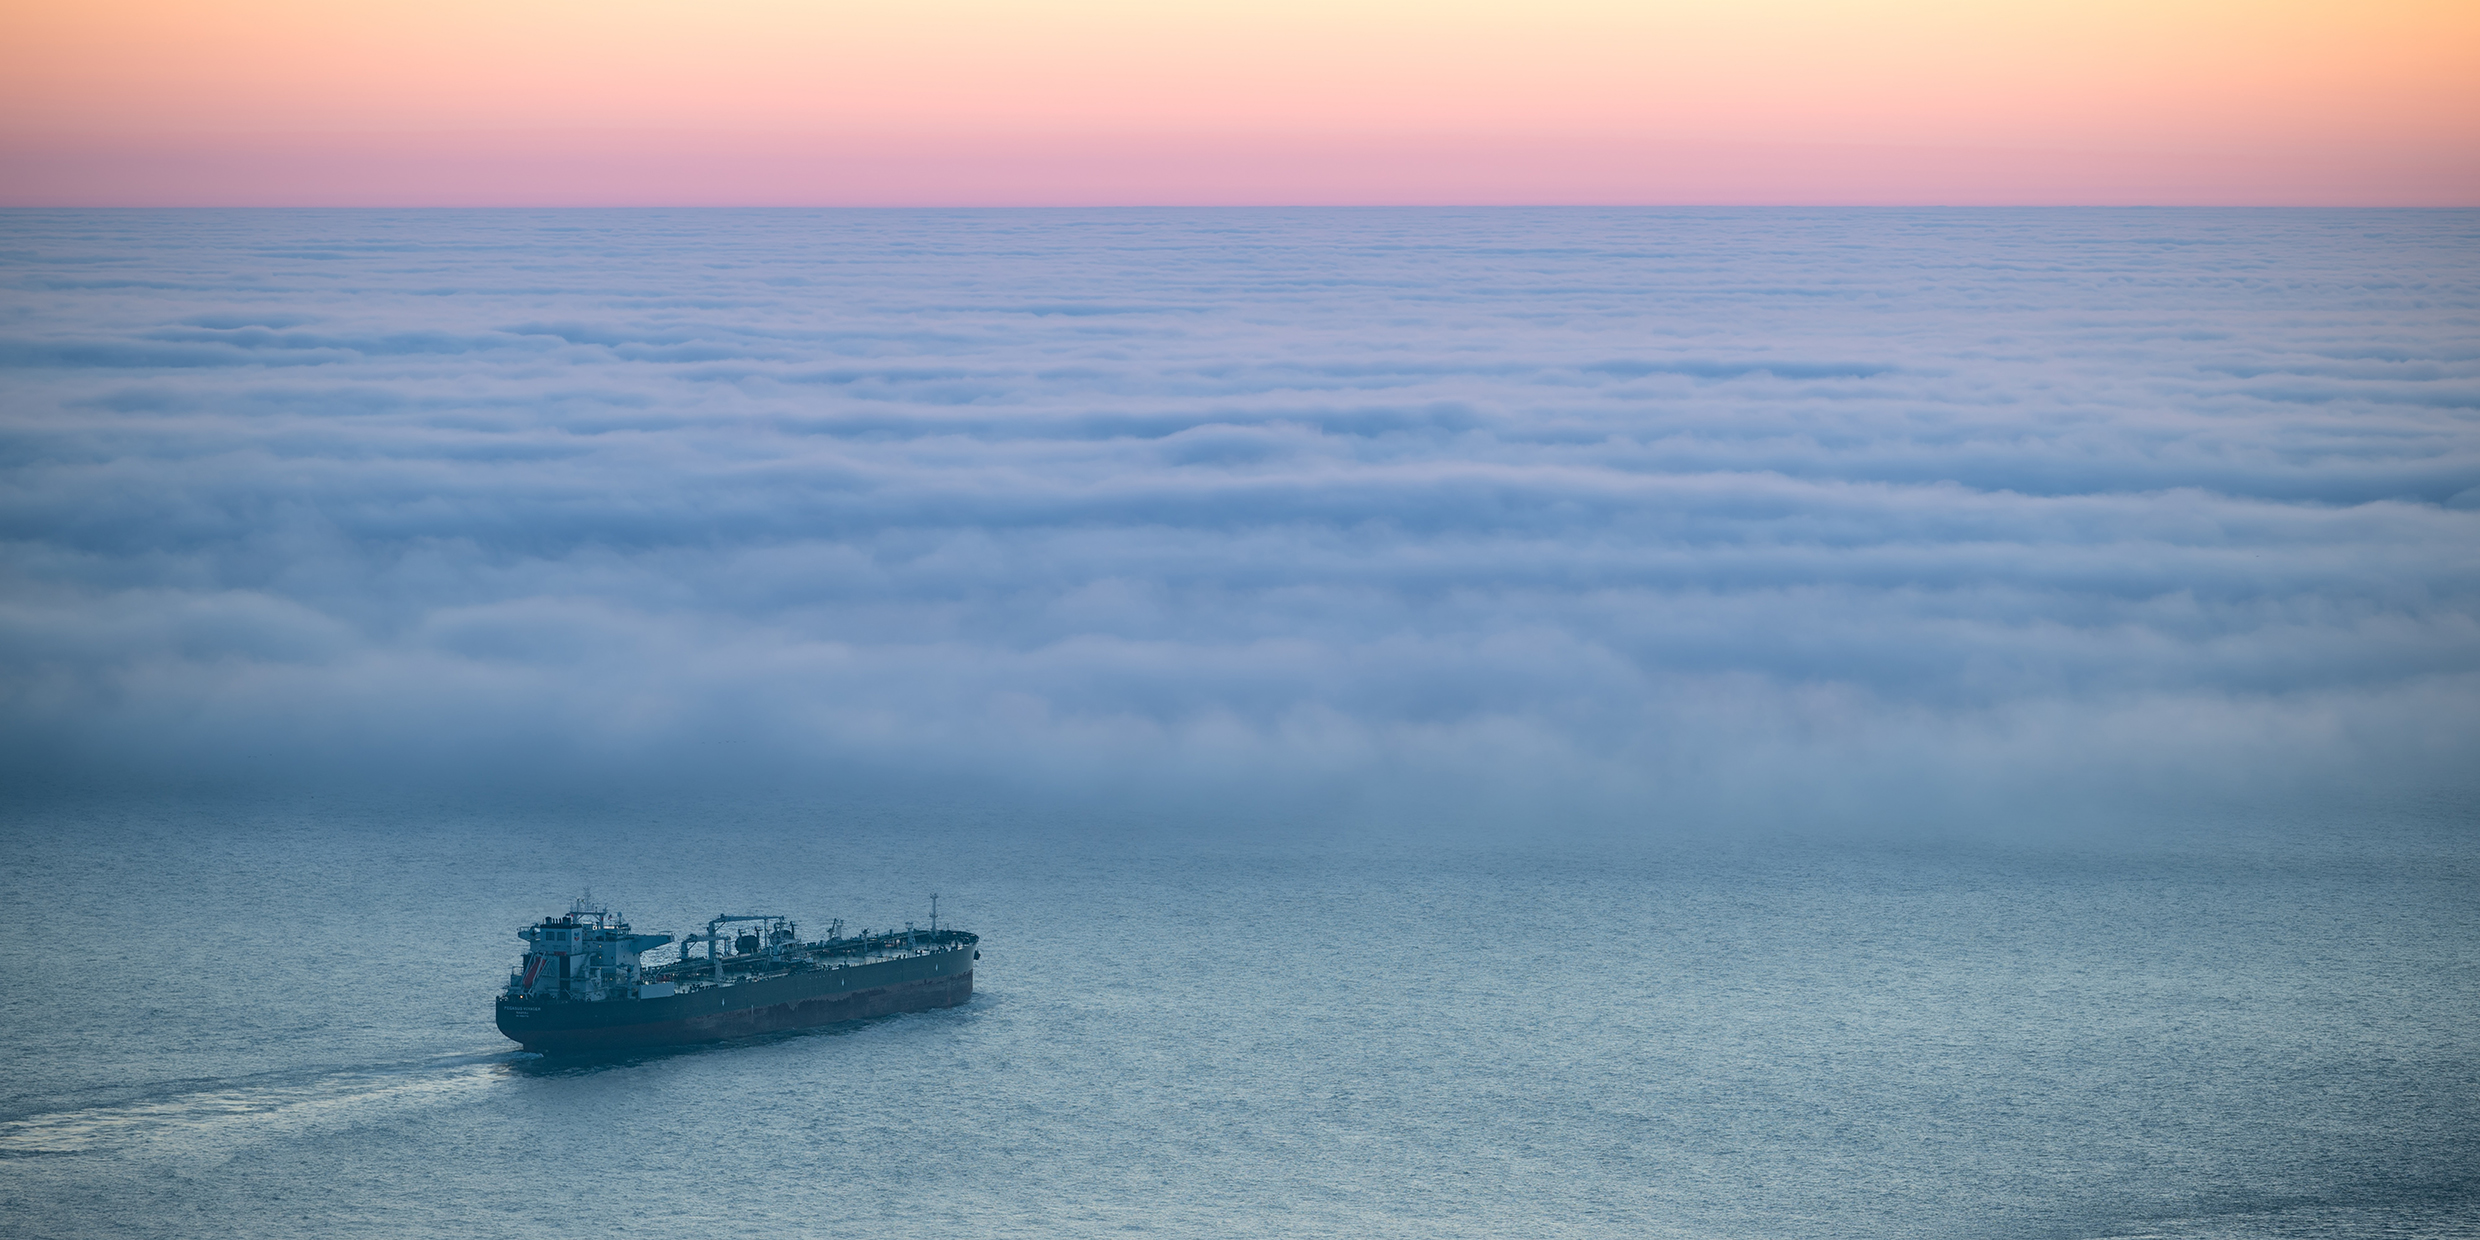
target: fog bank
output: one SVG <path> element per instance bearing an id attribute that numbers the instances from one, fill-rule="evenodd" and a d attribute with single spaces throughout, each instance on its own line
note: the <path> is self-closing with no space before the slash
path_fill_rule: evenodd
<path id="1" fill-rule="evenodd" d="M 512 788 L 971 786 L 1032 794 L 1308 807 L 1346 815 L 1885 823 L 2469 786 L 2480 715 L 2480 215 L 2466 211 L 1145 211 L 1141 212 L 16 212 L 0 215 L 0 721 L 12 780 Z"/>

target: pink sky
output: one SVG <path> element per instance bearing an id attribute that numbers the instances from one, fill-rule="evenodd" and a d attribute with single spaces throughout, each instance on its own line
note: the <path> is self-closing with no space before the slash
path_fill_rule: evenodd
<path id="1" fill-rule="evenodd" d="M 2193 203 L 2480 205 L 2480 4 L 2310 4 L 1760 0 L 1754 2 L 1292 3 L 934 0 L 903 6 L 756 0 L 450 0 L 427 4 L 101 0 L 12 10 L 0 38 L 0 202 L 21 205 L 1607 203 Z"/>

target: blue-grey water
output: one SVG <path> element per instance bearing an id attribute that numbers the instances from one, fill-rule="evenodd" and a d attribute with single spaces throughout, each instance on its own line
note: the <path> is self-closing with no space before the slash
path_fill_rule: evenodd
<path id="1" fill-rule="evenodd" d="M 2356 1237 L 2480 1236 L 2480 904 L 2469 814 L 2416 806 L 2346 823 L 2268 819 L 2099 847 L 1316 837 L 912 808 L 787 805 L 493 814 L 295 806 L 51 810 L 14 833 L 4 887 L 0 1229 L 27 1237 L 641 1234 L 650 1236 L 1261 1235 L 1824 1237 Z M 589 884 L 643 927 L 679 930 L 729 905 L 887 925 L 926 917 L 926 893 L 985 941 L 976 997 L 962 1008 L 768 1040 L 574 1067 L 520 1056 L 490 1028 L 488 997 L 515 958 L 514 928 Z"/>
<path id="2" fill-rule="evenodd" d="M 2480 1236 L 2480 213 L 2465 211 L 1600 211 L 0 212 L 0 1126 L 0 1234 L 32 1236 L 1524 1236 L 2177 1238 Z M 517 1056 L 487 1019 L 523 924 L 590 888 L 651 930 L 754 907 L 877 927 L 942 911 L 988 937 L 972 1004 L 835 1031 L 581 1066 Z"/>

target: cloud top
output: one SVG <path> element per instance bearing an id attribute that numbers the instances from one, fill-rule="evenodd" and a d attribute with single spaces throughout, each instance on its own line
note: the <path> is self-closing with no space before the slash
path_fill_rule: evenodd
<path id="1" fill-rule="evenodd" d="M 2480 219 L 2470 212 L 1105 211 L 1089 212 L 16 213 L 0 218 L 6 420 L 0 468 L 0 714 L 21 767 L 131 777 L 800 781 L 902 776 L 1535 813 L 1910 817 L 2051 797 L 2452 784 L 2472 763 L 2480 713 Z"/>

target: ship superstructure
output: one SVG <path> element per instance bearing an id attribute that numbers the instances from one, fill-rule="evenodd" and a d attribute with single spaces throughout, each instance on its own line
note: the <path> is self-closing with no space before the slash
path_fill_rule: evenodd
<path id="1" fill-rule="evenodd" d="M 581 899 L 563 917 L 547 918 L 517 933 L 530 946 L 510 980 L 506 993 L 510 997 L 588 1001 L 641 997 L 643 983 L 642 953 L 676 942 L 672 934 L 635 934 L 624 920 L 604 909 L 588 909 Z"/>
<path id="2" fill-rule="evenodd" d="M 931 928 L 845 934 L 839 919 L 820 940 L 802 940 L 796 922 L 780 914 L 722 914 L 710 920 L 700 934 L 636 933 L 623 918 L 580 900 L 564 916 L 548 917 L 517 932 L 529 946 L 496 1003 L 497 1027 L 532 1051 L 615 1049 L 713 1040 L 964 1003 L 970 996 L 978 935 L 937 926 L 934 903 Z M 669 958 L 646 964 L 645 953 L 676 946 Z"/>

